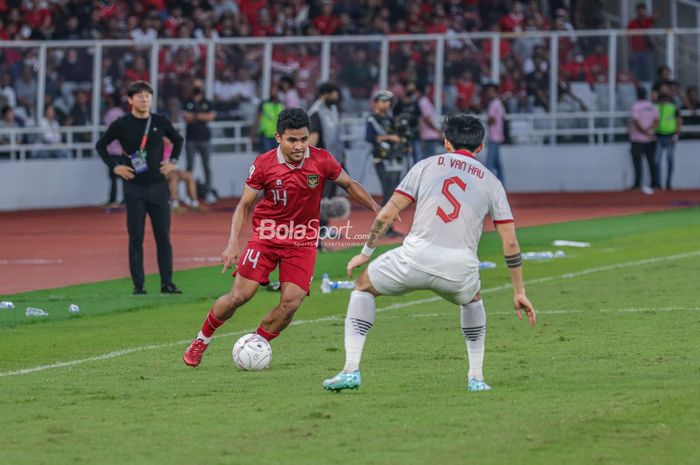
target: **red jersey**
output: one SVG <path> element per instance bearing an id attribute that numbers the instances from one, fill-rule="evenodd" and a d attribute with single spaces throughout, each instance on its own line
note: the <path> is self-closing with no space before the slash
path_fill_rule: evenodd
<path id="1" fill-rule="evenodd" d="M 638 35 L 629 35 L 629 45 L 632 52 L 648 52 L 652 50 L 649 37 L 642 32 Z M 654 26 L 654 17 L 646 17 L 644 18 L 638 18 L 629 22 L 628 27 L 629 30 L 644 29 L 648 29 Z"/>
<path id="2" fill-rule="evenodd" d="M 264 198 L 254 209 L 252 221 L 254 233 L 250 242 L 258 242 L 268 246 L 285 247 L 316 247 L 319 234 L 319 222 L 320 204 L 325 183 L 336 180 L 342 172 L 342 167 L 328 151 L 310 146 L 300 164 L 295 165 L 287 163 L 278 147 L 258 156 L 251 167 L 248 177 L 245 182 L 248 187 L 258 192 L 263 192 Z"/>
<path id="3" fill-rule="evenodd" d="M 524 30 L 525 18 L 526 17 L 522 14 L 517 15 L 512 13 L 507 15 L 502 16 L 499 21 L 499 25 L 502 32 L 521 32 Z"/>

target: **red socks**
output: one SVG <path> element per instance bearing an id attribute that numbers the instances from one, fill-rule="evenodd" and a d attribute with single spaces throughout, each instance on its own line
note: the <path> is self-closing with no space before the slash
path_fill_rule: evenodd
<path id="1" fill-rule="evenodd" d="M 211 338 L 216 330 L 225 323 L 225 320 L 220 320 L 214 315 L 213 308 L 208 314 L 206 319 L 201 329 L 202 334 L 207 338 Z M 257 329 L 256 333 L 268 341 L 272 340 L 280 335 L 280 333 L 275 333 L 269 332 L 264 329 L 261 324 Z"/>
<path id="2" fill-rule="evenodd" d="M 212 337 L 217 328 L 224 324 L 225 320 L 220 320 L 215 317 L 212 309 L 209 313 L 203 325 L 201 330 L 203 335 L 208 338 Z"/>
<path id="3" fill-rule="evenodd" d="M 272 333 L 267 331 L 263 328 L 261 323 L 261 325 L 257 328 L 256 333 L 268 341 L 268 342 L 277 337 L 281 334 L 279 333 Z"/>

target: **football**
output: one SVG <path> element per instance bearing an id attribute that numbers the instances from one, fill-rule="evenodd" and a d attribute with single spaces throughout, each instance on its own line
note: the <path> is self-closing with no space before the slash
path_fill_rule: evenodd
<path id="1" fill-rule="evenodd" d="M 267 340 L 255 333 L 242 336 L 234 345 L 232 351 L 232 357 L 235 365 L 244 370 L 262 370 L 268 367 L 270 363 L 272 354 L 271 346 Z"/>

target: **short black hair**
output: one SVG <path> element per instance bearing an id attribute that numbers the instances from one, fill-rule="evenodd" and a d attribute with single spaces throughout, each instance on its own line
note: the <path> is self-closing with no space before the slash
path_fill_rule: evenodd
<path id="1" fill-rule="evenodd" d="M 330 81 L 325 81 L 321 83 L 320 82 L 318 89 L 319 95 L 329 94 L 337 91 L 339 92 L 340 90 L 338 86 L 334 83 Z"/>
<path id="2" fill-rule="evenodd" d="M 475 117 L 462 113 L 450 113 L 444 118 L 445 137 L 452 145 L 455 150 L 464 149 L 471 151 L 475 150 L 482 145 L 485 134 L 485 129 L 480 120 Z"/>
<path id="3" fill-rule="evenodd" d="M 302 108 L 286 108 L 280 113 L 277 120 L 276 127 L 277 133 L 282 136 L 287 129 L 300 129 L 306 127 L 306 128 L 310 127 L 310 122 L 307 114 Z"/>
<path id="4" fill-rule="evenodd" d="M 153 95 L 153 90 L 150 84 L 145 81 L 140 80 L 132 83 L 128 86 L 127 93 L 128 97 L 132 97 L 137 94 L 143 92 L 147 92 Z"/>
<path id="5" fill-rule="evenodd" d="M 289 86 L 294 87 L 295 85 L 295 80 L 292 76 L 286 75 L 279 77 L 279 82 L 282 83 L 287 83 Z"/>
<path id="6" fill-rule="evenodd" d="M 646 89 L 642 86 L 638 86 L 636 90 L 638 100 L 642 100 L 646 99 L 647 95 L 647 93 Z"/>

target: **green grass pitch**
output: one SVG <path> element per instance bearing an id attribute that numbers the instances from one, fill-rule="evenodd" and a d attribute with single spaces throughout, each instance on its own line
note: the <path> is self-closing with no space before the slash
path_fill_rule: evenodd
<path id="1" fill-rule="evenodd" d="M 237 336 L 256 327 L 260 318 L 277 301 L 279 294 L 263 290 L 218 332 L 200 367 L 192 370 L 181 362 L 182 353 L 197 331 L 213 299 L 230 288 L 231 279 L 214 267 L 175 273 L 184 295 L 131 297 L 128 279 L 0 297 L 15 302 L 16 310 L 0 310 L 0 464 L 150 464 L 399 464 L 586 464 L 700 464 L 700 302 L 700 208 L 577 222 L 519 229 L 522 250 L 553 250 L 551 240 L 564 239 L 592 242 L 590 249 L 567 249 L 567 258 L 525 263 L 527 292 L 538 311 L 538 327 L 517 320 L 511 306 L 512 294 L 496 234 L 484 234 L 479 258 L 499 263 L 498 268 L 481 272 L 488 324 L 485 375 L 494 390 L 480 394 L 465 391 L 466 357 L 457 308 L 424 291 L 377 301 L 379 312 L 367 342 L 362 369 L 364 383 L 358 391 L 333 394 L 322 390 L 321 381 L 337 372 L 343 365 L 343 322 L 349 291 L 320 294 L 318 277 L 293 326 L 274 342 L 271 367 L 263 372 L 241 372 L 233 366 L 229 352 Z M 316 271 L 340 279 L 353 250 L 319 255 Z M 33 321 L 23 316 L 25 306 L 43 307 L 51 316 Z M 157 276 L 150 276 L 146 287 L 157 292 Z M 79 316 L 67 312 L 70 302 L 81 306 Z"/>

